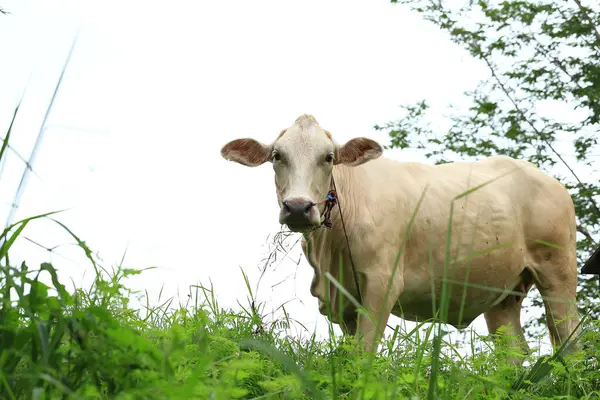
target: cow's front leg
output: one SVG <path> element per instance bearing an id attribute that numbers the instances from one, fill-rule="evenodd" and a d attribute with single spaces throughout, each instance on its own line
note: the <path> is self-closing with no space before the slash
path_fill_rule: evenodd
<path id="1" fill-rule="evenodd" d="M 362 306 L 372 315 L 373 319 L 364 313 L 360 313 L 357 335 L 361 336 L 364 343 L 364 347 L 366 351 L 376 350 L 378 342 L 382 335 L 385 328 L 394 305 L 403 290 L 403 280 L 402 276 L 398 271 L 390 283 L 390 273 L 382 273 L 381 269 L 373 268 L 365 273 L 361 273 L 362 282 L 361 286 Z M 386 300 L 386 295 L 388 284 L 392 285 Z"/>

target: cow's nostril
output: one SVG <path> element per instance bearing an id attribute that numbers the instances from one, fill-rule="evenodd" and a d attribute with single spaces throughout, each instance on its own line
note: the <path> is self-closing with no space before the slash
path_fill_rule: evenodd
<path id="1" fill-rule="evenodd" d="M 311 224 L 312 209 L 316 204 L 310 200 L 302 198 L 290 198 L 282 201 L 280 213 L 282 220 L 285 220 L 288 224 Z"/>

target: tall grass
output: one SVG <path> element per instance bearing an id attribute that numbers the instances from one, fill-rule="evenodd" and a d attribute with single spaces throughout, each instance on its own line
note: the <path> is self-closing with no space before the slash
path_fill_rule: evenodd
<path id="1" fill-rule="evenodd" d="M 503 341 L 510 342 L 508 336 L 493 345 L 488 338 L 472 338 L 473 353 L 466 356 L 447 340 L 441 325 L 421 325 L 407 333 L 395 328 L 391 337 L 386 337 L 376 354 L 363 354 L 353 337 L 331 337 L 318 341 L 313 333 L 303 338 L 291 333 L 295 323 L 285 310 L 283 318 L 268 321 L 246 274 L 241 272 L 248 291 L 247 301 L 234 310 L 219 307 L 217 290 L 212 287 L 192 286 L 186 304 L 177 304 L 171 299 L 154 306 L 149 298 L 143 309 L 131 309 L 129 302 L 132 293 L 126 286 L 127 278 L 136 274 L 153 272 L 124 269 L 117 265 L 111 272 L 101 266 L 83 240 L 56 219 L 56 214 L 49 213 L 25 219 L 5 228 L 0 237 L 0 398 L 5 399 L 228 399 L 232 398 L 255 399 L 411 399 L 431 398 L 454 399 L 600 398 L 600 373 L 598 362 L 600 351 L 600 322 L 590 320 L 581 334 L 582 350 L 564 357 L 562 350 L 541 359 L 529 354 L 530 368 L 517 367 L 506 362 L 510 351 Z M 94 268 L 95 278 L 91 286 L 70 291 L 61 282 L 54 266 L 47 262 L 35 267 L 23 262 L 15 266 L 9 257 L 12 246 L 27 228 L 42 218 L 54 221 L 73 237 Z M 9 130 L 0 149 L 0 157 L 4 155 L 10 134 Z M 351 297 L 333 277 L 327 276 L 341 291 Z"/>

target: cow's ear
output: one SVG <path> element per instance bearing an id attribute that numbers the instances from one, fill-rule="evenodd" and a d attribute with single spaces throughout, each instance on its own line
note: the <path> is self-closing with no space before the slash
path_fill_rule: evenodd
<path id="1" fill-rule="evenodd" d="M 260 165 L 270 160 L 271 154 L 271 150 L 270 146 L 265 145 L 253 139 L 244 138 L 234 140 L 226 144 L 221 150 L 222 157 L 229 161 L 233 161 L 246 166 L 255 167 Z"/>
<path id="2" fill-rule="evenodd" d="M 337 149 L 336 164 L 343 164 L 351 166 L 357 166 L 381 156 L 383 152 L 382 146 L 373 140 L 362 137 L 352 139 L 342 146 Z"/>

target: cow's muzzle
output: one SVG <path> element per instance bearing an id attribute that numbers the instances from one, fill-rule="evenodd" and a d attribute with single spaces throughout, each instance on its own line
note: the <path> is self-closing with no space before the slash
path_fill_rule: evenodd
<path id="1" fill-rule="evenodd" d="M 318 210 L 314 202 L 305 198 L 288 198 L 282 202 L 282 205 L 280 213 L 280 223 L 285 224 L 289 227 L 290 230 L 297 232 L 302 232 L 319 225 L 320 219 Z"/>

